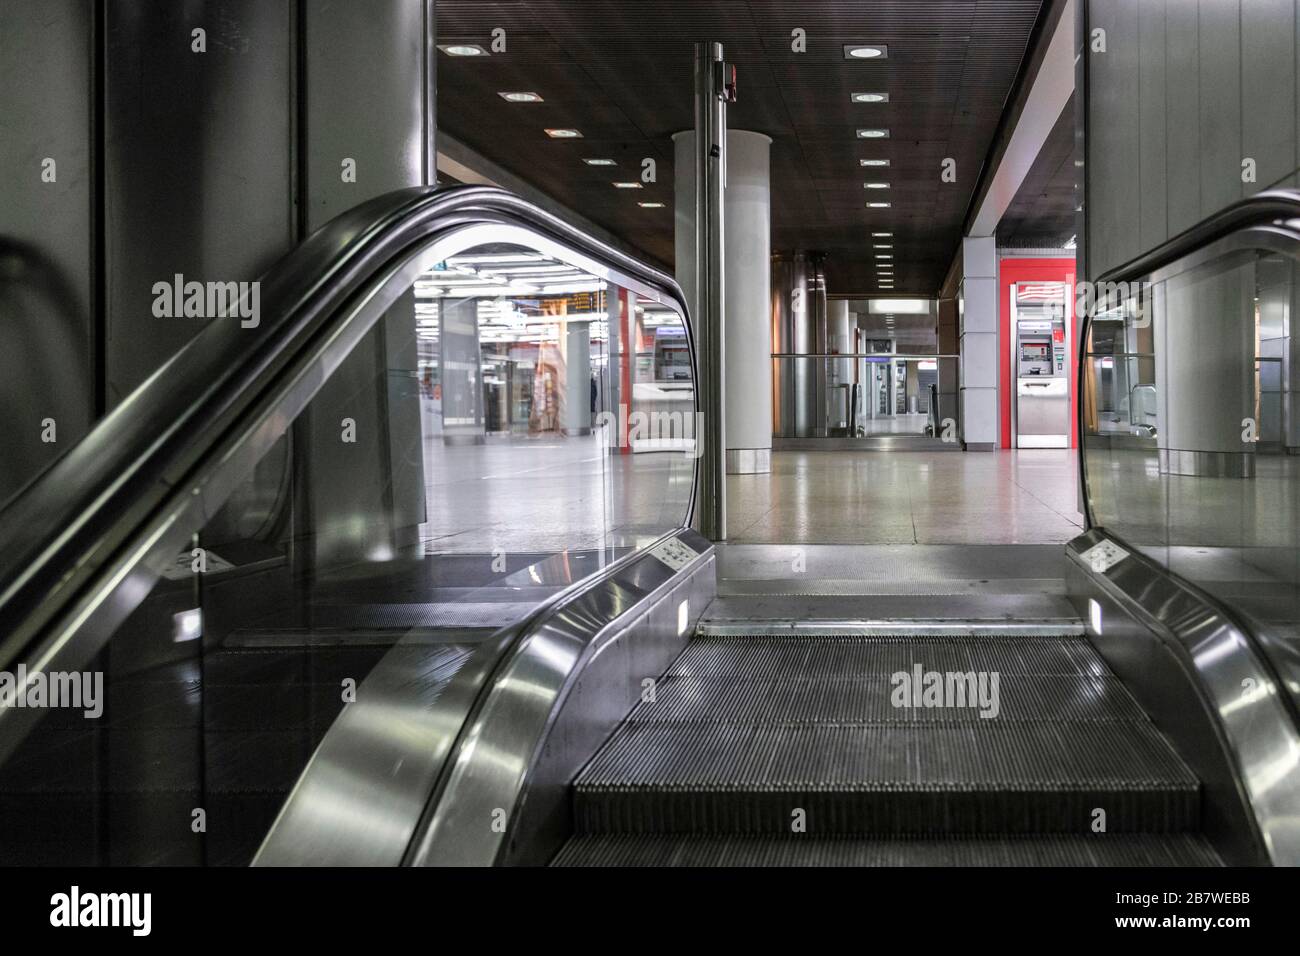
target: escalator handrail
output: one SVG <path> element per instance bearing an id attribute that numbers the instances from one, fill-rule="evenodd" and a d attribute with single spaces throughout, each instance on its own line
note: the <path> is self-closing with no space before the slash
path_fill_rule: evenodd
<path id="1" fill-rule="evenodd" d="M 11 661 L 108 565 L 126 558 L 125 549 L 161 503 L 208 465 L 207 453 L 239 424 L 240 414 L 276 388 L 278 374 L 331 327 L 330 320 L 388 266 L 441 230 L 486 223 L 519 225 L 561 244 L 655 290 L 681 311 L 695 375 L 694 331 L 681 288 L 672 277 L 588 235 L 525 200 L 493 186 L 404 188 L 364 202 L 319 228 L 259 279 L 262 321 L 252 330 L 231 319 L 214 320 L 71 448 L 0 508 L 0 667 Z M 691 521 L 695 500 L 692 492 L 684 524 Z"/>
<path id="2" fill-rule="evenodd" d="M 1300 190 L 1273 189 L 1262 191 L 1240 200 L 1209 216 L 1151 250 L 1107 271 L 1097 279 L 1099 284 L 1131 281 L 1150 274 L 1234 232 L 1285 220 L 1300 219 Z"/>

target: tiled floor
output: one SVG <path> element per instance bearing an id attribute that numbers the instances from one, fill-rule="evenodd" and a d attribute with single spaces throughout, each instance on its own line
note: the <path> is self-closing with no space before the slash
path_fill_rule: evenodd
<path id="1" fill-rule="evenodd" d="M 1077 509 L 1077 453 L 1071 449 L 985 452 L 774 452 L 770 475 L 728 477 L 728 541 L 736 543 L 914 544 L 1047 544 L 1067 542 L 1083 530 L 1083 518 Z"/>

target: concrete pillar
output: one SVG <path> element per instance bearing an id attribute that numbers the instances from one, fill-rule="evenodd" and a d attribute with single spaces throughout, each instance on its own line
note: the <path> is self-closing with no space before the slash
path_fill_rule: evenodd
<path id="1" fill-rule="evenodd" d="M 770 224 L 770 138 L 760 133 L 732 130 L 728 132 L 725 210 L 726 260 L 725 283 L 726 291 L 723 347 L 726 472 L 735 474 L 768 473 L 773 431 L 770 304 L 771 276 Z M 691 286 L 695 252 L 694 131 L 674 135 L 676 166 L 676 270 L 694 315 L 695 290 Z"/>
<path id="2" fill-rule="evenodd" d="M 564 433 L 568 435 L 589 435 L 592 427 L 591 398 L 590 323 L 586 321 L 570 321 L 566 324 L 565 343 L 565 387 L 561 396 L 562 409 L 561 417 Z"/>
<path id="3" fill-rule="evenodd" d="M 1159 464 L 1161 471 L 1172 475 L 1241 478 L 1255 475 L 1254 445 L 1243 441 L 1243 418 L 1260 419 L 1254 400 L 1255 353 L 1255 266 L 1251 261 L 1232 269 L 1190 281 L 1180 277 L 1156 288 L 1154 307 Z"/>
<path id="4" fill-rule="evenodd" d="M 961 358 L 959 393 L 959 433 L 966 451 L 996 450 L 999 442 L 999 361 L 998 332 L 999 324 L 998 263 L 995 237 L 963 238 L 961 289 L 959 295 L 959 347 Z"/>
<path id="5" fill-rule="evenodd" d="M 447 445 L 484 444 L 485 439 L 477 299 L 442 300 L 440 311 L 441 326 L 439 359 L 441 363 L 443 442 Z"/>

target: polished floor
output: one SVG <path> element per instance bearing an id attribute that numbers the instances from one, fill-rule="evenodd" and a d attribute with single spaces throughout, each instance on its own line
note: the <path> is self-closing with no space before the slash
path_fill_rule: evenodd
<path id="1" fill-rule="evenodd" d="M 1062 544 L 1082 532 L 1084 522 L 1077 506 L 1077 452 L 1065 449 L 958 453 L 947 452 L 789 451 L 773 453 L 770 475 L 728 476 L 728 541 L 735 543 L 840 544 Z"/>

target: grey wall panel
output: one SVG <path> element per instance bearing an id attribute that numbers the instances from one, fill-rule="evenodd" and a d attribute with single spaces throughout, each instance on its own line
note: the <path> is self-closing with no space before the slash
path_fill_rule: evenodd
<path id="1" fill-rule="evenodd" d="M 1164 51 L 1167 75 L 1179 80 L 1167 85 L 1165 126 L 1167 147 L 1166 187 L 1169 235 L 1175 234 L 1195 224 L 1200 218 L 1200 122 L 1199 85 L 1195 81 L 1199 68 L 1198 13 L 1196 4 L 1176 1 L 1166 4 L 1166 46 Z M 1163 52 L 1152 48 L 1146 54 L 1153 57 Z"/>
<path id="2" fill-rule="evenodd" d="M 87 431 L 95 410 L 93 212 L 93 8 L 82 0 L 0 0 L 0 411 L 0 503 Z M 42 442 L 42 419 L 55 419 L 55 442 Z M 42 162 L 53 158 L 55 182 L 42 182 Z"/>
<path id="3" fill-rule="evenodd" d="M 1139 248 L 1147 249 L 1159 244 L 1168 236 L 1168 202 L 1165 184 L 1167 157 L 1165 119 L 1166 112 L 1165 29 L 1165 3 L 1143 3 L 1138 8 L 1139 58 L 1138 106 L 1140 155 L 1139 164 Z"/>
<path id="4" fill-rule="evenodd" d="M 1089 53 L 1086 60 L 1088 152 L 1086 243 L 1090 255 L 1086 273 L 1091 279 L 1155 246 L 1249 193 L 1275 185 L 1296 185 L 1300 156 L 1300 15 L 1297 0 L 1089 0 L 1086 12 L 1090 25 L 1107 29 L 1107 53 Z M 1136 119 L 1139 150 L 1136 194 L 1125 171 L 1130 123 Z M 1137 68 L 1133 76 L 1128 60 L 1132 18 L 1136 18 Z M 1242 183 L 1242 161 L 1248 157 L 1256 161 L 1256 183 Z M 1130 245 L 1131 202 L 1139 208 L 1139 226 Z"/>
<path id="5" fill-rule="evenodd" d="M 1139 124 L 1135 93 L 1139 84 L 1139 21 L 1136 6 L 1121 0 L 1098 0 L 1092 6 L 1093 27 L 1106 30 L 1106 52 L 1091 54 L 1090 65 L 1093 85 L 1092 118 L 1089 127 L 1089 159 L 1093 184 L 1101 186 L 1090 198 L 1090 211 L 1099 226 L 1093 233 L 1090 251 L 1094 267 L 1103 270 L 1130 258 L 1139 251 L 1139 171 L 1140 167 Z"/>
<path id="6" fill-rule="evenodd" d="M 421 0 L 310 0 L 305 4 L 304 155 L 307 230 L 312 230 L 361 201 L 403 186 L 418 185 L 426 182 L 425 73 L 425 3 Z M 348 159 L 356 161 L 356 182 L 344 182 L 341 163 Z"/>
<path id="7" fill-rule="evenodd" d="M 1242 66 L 1240 36 L 1241 11 L 1239 3 L 1232 0 L 1200 0 L 1198 12 L 1200 38 L 1198 64 L 1200 123 L 1199 157 L 1200 161 L 1200 218 L 1206 217 L 1242 197 Z"/>
<path id="8" fill-rule="evenodd" d="M 1295 0 L 1251 0 L 1241 6 L 1241 88 L 1242 156 L 1253 158 L 1257 165 L 1257 183 L 1243 185 L 1244 192 L 1250 193 L 1277 183 L 1292 173 L 1297 165 L 1295 68 L 1296 42 L 1295 19 Z"/>
<path id="9" fill-rule="evenodd" d="M 243 281 L 255 279 L 292 245 L 295 237 L 292 207 L 292 101 L 289 92 L 294 71 L 291 0 L 224 0 L 208 3 L 177 3 L 172 0 L 117 0 L 107 7 L 105 205 L 106 382 L 108 405 L 114 406 L 196 333 L 205 319 L 153 317 L 153 284 L 178 274 L 200 281 Z M 192 52 L 192 29 L 206 29 L 206 53 Z"/>

